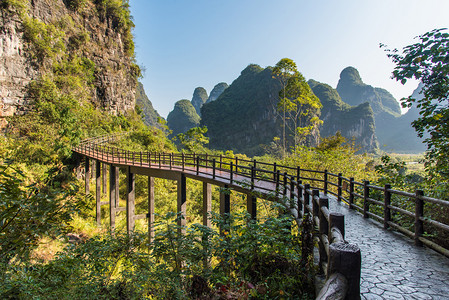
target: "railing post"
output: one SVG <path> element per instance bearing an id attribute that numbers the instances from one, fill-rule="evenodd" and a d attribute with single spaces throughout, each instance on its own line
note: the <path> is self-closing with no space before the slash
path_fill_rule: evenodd
<path id="1" fill-rule="evenodd" d="M 186 170 L 185 169 L 185 156 L 183 152 L 182 154 L 182 171 Z"/>
<path id="2" fill-rule="evenodd" d="M 340 213 L 332 212 L 329 215 L 329 223 L 328 232 L 331 233 L 333 227 L 339 230 L 344 240 L 345 236 L 345 232 L 344 215 Z M 330 244 L 334 241 L 329 240 L 329 244 Z"/>
<path id="3" fill-rule="evenodd" d="M 303 201 L 302 203 L 303 195 L 303 191 L 301 186 L 301 182 L 299 179 L 297 182 L 297 202 L 298 214 L 298 218 L 300 218 L 302 214 L 303 208 Z"/>
<path id="4" fill-rule="evenodd" d="M 276 182 L 277 182 L 276 180 L 277 176 L 276 178 L 277 174 L 277 165 L 275 161 L 273 164 L 273 181 Z"/>
<path id="5" fill-rule="evenodd" d="M 142 151 L 140 151 L 140 164 L 142 167 Z"/>
<path id="6" fill-rule="evenodd" d="M 324 170 L 324 194 L 327 194 L 328 192 L 328 170 Z"/>
<path id="7" fill-rule="evenodd" d="M 255 189 L 254 188 L 254 174 L 255 176 L 254 172 L 255 174 L 254 166 L 252 166 L 251 169 L 251 190 Z"/>
<path id="8" fill-rule="evenodd" d="M 342 173 L 338 173 L 338 182 L 337 186 L 338 184 L 337 193 L 337 200 L 340 202 L 342 199 Z"/>
<path id="9" fill-rule="evenodd" d="M 235 164 L 236 170 L 236 174 L 238 174 L 238 157 L 235 157 Z"/>
<path id="10" fill-rule="evenodd" d="M 296 177 L 297 175 L 297 181 L 299 182 L 301 180 L 300 175 L 300 166 L 297 166 L 297 172 Z"/>
<path id="11" fill-rule="evenodd" d="M 283 184 L 284 188 L 283 191 L 283 195 L 286 196 L 287 192 L 287 172 L 284 172 Z"/>
<path id="12" fill-rule="evenodd" d="M 349 189 L 349 208 L 352 209 L 353 209 L 354 197 L 354 178 L 352 177 L 350 178 Z"/>
<path id="13" fill-rule="evenodd" d="M 222 156 L 223 158 L 222 154 L 220 154 L 220 158 L 219 169 L 222 169 Z"/>
<path id="14" fill-rule="evenodd" d="M 205 157 L 205 166 L 207 169 L 208 165 L 208 155 L 206 152 Z"/>
<path id="15" fill-rule="evenodd" d="M 322 211 L 322 207 L 326 207 L 327 208 L 329 207 L 328 198 L 327 196 L 320 196 L 319 199 L 318 208 L 319 226 L 320 240 L 319 244 L 320 266 L 320 272 L 324 274 L 324 269 L 323 267 L 324 263 L 328 261 L 328 259 L 326 251 L 324 246 L 323 239 L 329 239 L 329 224 L 327 220 Z M 326 234 L 326 237 L 322 236 Z"/>
<path id="16" fill-rule="evenodd" d="M 276 175 L 275 179 L 276 185 L 276 193 L 279 193 L 280 177 L 280 172 L 281 171 L 277 170 L 275 175 Z"/>
<path id="17" fill-rule="evenodd" d="M 389 224 L 388 224 L 391 220 L 391 213 L 390 209 L 391 199 L 391 191 L 390 193 L 391 185 L 389 184 L 385 184 L 384 189 L 384 220 L 383 225 L 384 229 L 388 229 L 389 228 Z"/>
<path id="18" fill-rule="evenodd" d="M 215 179 L 216 165 L 216 159 L 214 158 L 212 162 L 213 179 Z"/>
<path id="19" fill-rule="evenodd" d="M 420 239 L 424 233 L 424 225 L 422 220 L 420 219 L 424 217 L 424 202 L 422 198 L 420 197 L 424 196 L 424 192 L 421 190 L 416 190 L 415 195 L 415 234 L 414 238 L 416 247 L 417 246 L 423 246 L 423 244 Z"/>
<path id="20" fill-rule="evenodd" d="M 307 207 L 310 206 L 310 193 L 309 195 L 310 189 L 310 184 L 305 184 L 304 187 L 304 202 L 305 210 L 304 208 L 305 213 L 310 212 Z"/>
<path id="21" fill-rule="evenodd" d="M 319 204 L 316 200 L 315 197 L 319 197 L 319 191 L 318 189 L 314 189 L 313 191 L 312 189 L 312 204 L 313 216 L 314 218 L 319 216 Z"/>
<path id="22" fill-rule="evenodd" d="M 148 162 L 150 168 L 151 166 L 151 152 L 147 152 L 148 154 Z"/>
<path id="23" fill-rule="evenodd" d="M 290 208 L 294 208 L 294 191 L 295 187 L 294 182 L 294 176 L 290 176 Z"/>
<path id="24" fill-rule="evenodd" d="M 158 160 L 159 168 L 161 168 L 161 154 L 159 151 L 158 156 Z"/>
<path id="25" fill-rule="evenodd" d="M 231 160 L 230 165 L 230 184 L 234 183 L 233 182 L 233 163 Z"/>
<path id="26" fill-rule="evenodd" d="M 169 153 L 169 165 L 170 171 L 172 168 L 172 163 L 173 157 L 173 153 Z"/>
<path id="27" fill-rule="evenodd" d="M 363 198 L 364 196 L 363 209 L 363 216 L 364 218 L 368 218 L 369 217 L 367 213 L 369 210 L 369 200 L 368 202 L 369 194 L 369 181 L 364 180 L 364 191 Z"/>
<path id="28" fill-rule="evenodd" d="M 196 174 L 199 175 L 199 161 L 200 159 L 198 155 L 196 158 Z"/>

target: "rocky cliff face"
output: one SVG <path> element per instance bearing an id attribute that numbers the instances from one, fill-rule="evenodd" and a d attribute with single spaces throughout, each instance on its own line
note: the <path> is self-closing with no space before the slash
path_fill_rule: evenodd
<path id="1" fill-rule="evenodd" d="M 129 19 L 129 12 L 113 1 L 99 1 L 26 0 L 5 2 L 1 4 L 0 37 L 0 121 L 3 127 L 6 125 L 5 117 L 24 112 L 33 100 L 28 90 L 30 82 L 45 78 L 51 80 L 64 77 L 68 81 L 63 84 L 71 84 L 77 86 L 80 97 L 85 98 L 109 113 L 118 114 L 134 109 L 135 99 L 136 78 L 140 71 L 133 61 L 133 46 L 131 32 L 132 24 Z M 78 71 L 78 65 L 91 71 L 87 82 L 70 82 Z M 62 86 L 62 82 L 55 82 Z"/>
<path id="2" fill-rule="evenodd" d="M 215 85 L 210 94 L 208 99 L 207 99 L 206 103 L 209 103 L 216 100 L 224 91 L 226 89 L 229 87 L 227 83 L 223 82 L 222 82 Z"/>
<path id="3" fill-rule="evenodd" d="M 338 131 L 349 141 L 353 140 L 358 147 L 367 152 L 372 152 L 378 148 L 375 132 L 375 127 L 374 114 L 369 104 L 365 103 L 355 106 L 351 106 L 342 101 L 337 91 L 330 86 L 310 79 L 308 82 L 314 93 L 320 100 L 323 106 L 321 110 L 321 118 L 323 121 L 320 132 L 321 137 L 327 137 L 333 135 Z"/>
<path id="4" fill-rule="evenodd" d="M 343 101 L 353 106 L 366 102 L 370 103 L 371 106 L 375 115 L 386 112 L 396 116 L 400 116 L 401 112 L 399 104 L 393 96 L 389 92 L 384 89 L 379 88 L 375 88 L 370 85 L 363 83 L 358 70 L 352 67 L 347 67 L 341 72 L 339 81 L 337 87 L 337 91 Z"/>
<path id="5" fill-rule="evenodd" d="M 160 124 L 158 123 L 158 119 L 162 117 L 159 114 L 154 108 L 151 102 L 148 98 L 146 94 L 143 85 L 139 81 L 137 86 L 136 93 L 136 105 L 138 105 L 142 110 L 143 118 L 144 122 L 146 125 L 155 127 L 160 128 Z"/>
<path id="6" fill-rule="evenodd" d="M 393 96 L 389 92 L 384 89 L 371 87 L 363 82 L 358 71 L 352 67 L 347 67 L 341 72 L 340 79 L 337 86 L 337 90 L 343 101 L 351 105 L 357 105 L 367 102 L 371 107 L 374 113 L 375 119 L 375 130 L 379 146 L 383 150 L 395 152 L 421 152 L 426 149 L 410 124 L 416 118 L 416 113 L 412 110 L 405 115 L 401 116 L 399 104 Z"/>
<path id="7" fill-rule="evenodd" d="M 202 105 L 206 102 L 208 98 L 207 91 L 202 87 L 197 87 L 194 91 L 191 102 L 196 111 L 199 116 L 201 116 L 201 109 Z"/>
<path id="8" fill-rule="evenodd" d="M 268 67 L 264 69 L 257 65 L 249 65 L 240 75 L 221 95 L 217 100 L 203 105 L 201 125 L 208 126 L 209 145 L 213 148 L 225 150 L 232 150 L 253 156 L 263 154 L 264 150 L 261 146 L 270 144 L 274 137 L 282 137 L 282 121 L 277 114 L 276 107 L 278 100 L 278 94 L 281 88 L 280 84 L 272 75 L 272 68 Z M 305 142 L 310 145 L 315 145 L 319 139 L 319 131 L 314 131 Z M 319 116 L 319 112 L 312 109 L 310 116 Z M 292 143 L 292 137 L 289 142 Z"/>

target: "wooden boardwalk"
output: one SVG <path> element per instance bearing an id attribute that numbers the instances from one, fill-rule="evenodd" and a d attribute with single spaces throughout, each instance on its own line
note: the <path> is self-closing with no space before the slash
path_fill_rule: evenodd
<path id="1" fill-rule="evenodd" d="M 136 152 L 127 151 L 108 146 L 112 138 L 108 136 L 84 141 L 72 150 L 84 159 L 86 193 L 89 192 L 91 161 L 95 162 L 97 222 L 101 222 L 101 206 L 108 204 L 110 209 L 110 228 L 114 231 L 116 212 L 126 210 L 128 233 L 133 230 L 135 220 L 148 218 L 149 238 L 153 238 L 152 226 L 154 219 L 154 178 L 162 178 L 177 181 L 177 211 L 184 215 L 186 211 L 186 177 L 203 182 L 203 225 L 211 226 L 207 214 L 211 209 L 211 185 L 217 186 L 236 191 L 247 195 L 247 209 L 253 218 L 257 218 L 257 198 L 281 202 L 294 216 L 299 223 L 305 213 L 311 215 L 318 230 L 320 268 L 326 272 L 328 277 L 341 272 L 356 290 L 349 291 L 354 299 L 381 299 L 449 299 L 449 263 L 447 258 L 419 246 L 426 245 L 449 257 L 449 251 L 424 237 L 424 225 L 429 224 L 447 232 L 449 226 L 424 216 L 424 203 L 449 207 L 449 202 L 424 196 L 423 192 L 410 193 L 393 190 L 389 184 L 382 187 L 370 185 L 368 181 L 358 182 L 341 174 L 333 174 L 326 171 L 305 170 L 250 160 L 210 155 Z M 331 265 L 331 249 L 341 245 L 346 249 L 345 231 L 360 257 L 350 259 L 358 268 L 358 275 L 346 273 L 346 266 L 338 270 L 329 269 Z M 148 214 L 134 215 L 135 174 L 148 176 Z M 118 207 L 118 168 L 126 169 L 127 187 L 126 207 Z M 407 197 L 416 203 L 415 212 L 407 211 L 391 203 L 392 195 Z M 395 223 L 392 211 L 415 219 L 415 231 L 411 232 Z M 230 213 L 230 193 L 220 192 L 220 214 Z M 106 190 L 106 166 L 109 166 L 109 202 L 101 202 L 101 185 Z M 407 240 L 401 235 L 391 233 L 392 228 L 412 238 L 415 245 L 411 249 L 412 240 Z M 370 192 L 374 190 L 381 191 L 383 199 L 373 199 Z M 383 215 L 376 215 L 369 206 L 376 206 L 383 209 Z M 411 257 L 419 258 L 428 269 L 422 269 Z M 360 246 L 363 256 L 361 269 L 360 250 L 356 244 Z M 428 282 L 422 283 L 417 279 L 425 277 Z M 180 219 L 178 225 L 185 225 L 185 219 Z"/>

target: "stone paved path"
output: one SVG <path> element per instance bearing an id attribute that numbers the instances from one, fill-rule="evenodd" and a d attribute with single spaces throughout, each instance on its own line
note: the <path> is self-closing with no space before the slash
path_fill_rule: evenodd
<path id="1" fill-rule="evenodd" d="M 379 224 L 369 219 L 365 219 L 355 211 L 349 210 L 345 204 L 339 203 L 334 199 L 330 199 L 330 211 L 343 213 L 345 217 L 346 240 L 351 243 L 355 243 L 360 247 L 362 255 L 361 294 L 363 299 L 449 299 L 449 258 L 439 254 L 428 248 L 415 247 L 412 240 L 398 233 L 383 229 Z"/>

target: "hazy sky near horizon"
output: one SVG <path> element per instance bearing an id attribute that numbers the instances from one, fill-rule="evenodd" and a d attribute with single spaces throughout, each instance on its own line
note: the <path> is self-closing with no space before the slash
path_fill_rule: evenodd
<path id="1" fill-rule="evenodd" d="M 136 26 L 134 30 L 137 63 L 145 69 L 143 83 L 146 93 L 157 111 L 165 118 L 173 108 L 176 101 L 183 99 L 191 100 L 194 89 L 200 86 L 205 88 L 209 94 L 213 87 L 220 82 L 232 83 L 247 65 L 254 63 L 263 67 L 274 66 L 281 58 L 288 57 L 295 61 L 299 70 L 306 78 L 326 83 L 335 88 L 341 71 L 348 66 L 357 67 L 364 83 L 387 89 L 398 99 L 409 96 L 418 84 L 412 81 L 404 86 L 390 78 L 394 65 L 379 46 L 380 42 L 391 48 L 402 48 L 417 41 L 415 37 L 433 29 L 449 27 L 449 0 L 378 0 L 374 1 L 346 0 L 318 0 L 314 1 L 290 0 L 130 0 L 131 12 Z"/>

